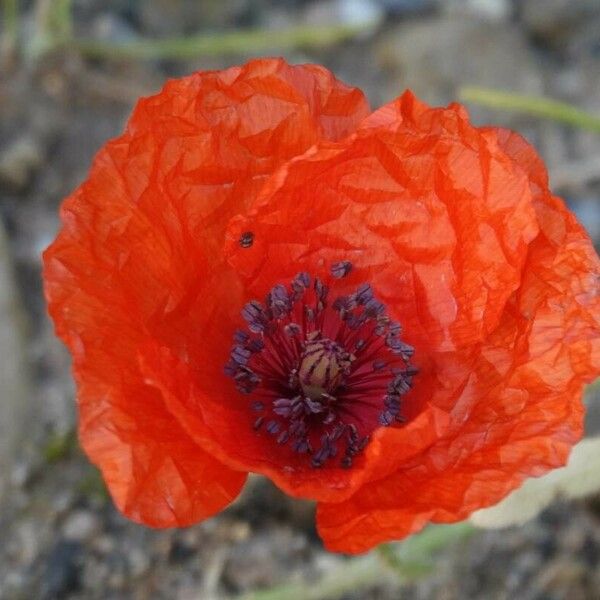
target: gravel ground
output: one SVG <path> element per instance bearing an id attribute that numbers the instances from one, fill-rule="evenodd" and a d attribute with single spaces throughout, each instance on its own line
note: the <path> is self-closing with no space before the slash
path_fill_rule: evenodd
<path id="1" fill-rule="evenodd" d="M 73 52 L 56 52 L 37 61 L 15 62 L 0 75 L 0 296 L 0 379 L 3 395 L 0 407 L 0 495 L 5 494 L 0 519 L 3 534 L 0 549 L 0 598 L 13 599 L 200 599 L 223 598 L 291 581 L 314 580 L 346 559 L 325 553 L 315 532 L 313 506 L 286 498 L 266 481 L 254 478 L 241 498 L 217 518 L 185 530 L 153 531 L 128 522 L 114 510 L 98 473 L 77 448 L 73 394 L 67 353 L 53 335 L 41 295 L 40 252 L 56 235 L 58 202 L 83 179 L 95 150 L 120 131 L 136 97 L 156 91 L 166 77 L 243 62 L 249 55 L 179 60 L 131 61 L 84 60 Z M 313 24 L 381 17 L 381 25 L 367 36 L 316 51 L 295 50 L 284 53 L 290 61 L 322 63 L 348 82 L 364 88 L 375 107 L 409 87 L 430 103 L 446 103 L 456 98 L 459 86 L 474 84 L 554 96 L 600 114 L 600 2 L 581 0 L 355 0 L 344 2 L 151 0 L 144 2 L 75 0 L 75 28 L 79 35 L 118 41 L 145 36 L 163 36 L 248 27 L 275 28 L 297 23 Z M 391 583 L 346 594 L 343 599 L 482 599 L 557 600 L 600 599 L 600 502 L 557 504 L 525 527 L 477 534 L 467 542 L 438 556 L 434 572 L 410 584 Z M 525 134 L 546 158 L 555 190 L 568 200 L 596 241 L 600 242 L 600 137 L 563 126 L 471 107 L 474 120 L 507 125 Z M 590 432 L 600 431 L 600 411 L 594 407 L 589 419 Z M 34 24 L 32 2 L 25 2 L 25 23 L 30 33 Z"/>

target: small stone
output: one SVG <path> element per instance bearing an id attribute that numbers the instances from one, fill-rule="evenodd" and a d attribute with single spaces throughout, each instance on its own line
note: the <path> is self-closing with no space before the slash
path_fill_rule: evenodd
<path id="1" fill-rule="evenodd" d="M 94 513 L 86 510 L 76 510 L 67 517 L 62 527 L 62 532 L 65 539 L 74 542 L 82 542 L 87 540 L 96 535 L 100 529 L 100 524 L 98 519 Z"/>
<path id="2" fill-rule="evenodd" d="M 513 6 L 510 0 L 451 0 L 442 6 L 448 14 L 454 14 L 463 15 L 468 18 L 473 18 L 492 23 L 503 23 L 509 21 L 512 15 L 513 10 Z"/>
<path id="3" fill-rule="evenodd" d="M 148 555 L 139 548 L 132 548 L 127 555 L 127 559 L 129 567 L 130 575 L 135 578 L 141 577 L 143 575 L 150 569 L 150 559 Z"/>
<path id="4" fill-rule="evenodd" d="M 235 521 L 231 523 L 229 530 L 229 536 L 232 541 L 236 542 L 240 542 L 248 539 L 251 531 L 249 524 L 245 522 L 241 521 Z"/>
<path id="5" fill-rule="evenodd" d="M 23 488 L 31 479 L 33 471 L 33 467 L 32 462 L 21 458 L 22 459 L 16 459 L 12 467 L 10 482 L 14 488 Z"/>
<path id="6" fill-rule="evenodd" d="M 329 1 L 309 3 L 305 12 L 303 20 L 310 25 L 321 26 L 324 24 L 342 24 L 362 29 L 369 30 L 379 24 L 384 19 L 384 12 L 379 3 L 374 0 L 329 0 Z"/>
<path id="7" fill-rule="evenodd" d="M 101 14 L 93 21 L 91 29 L 93 37 L 104 41 L 120 43 L 134 40 L 137 36 L 135 30 L 131 28 L 128 22 L 117 14 L 117 11 L 108 11 Z"/>
<path id="8" fill-rule="evenodd" d="M 554 592 L 558 594 L 555 597 L 567 598 L 576 585 L 583 580 L 587 572 L 585 565 L 576 559 L 568 558 L 558 558 L 546 564 L 540 569 L 536 578 L 535 587 L 542 592 Z"/>
<path id="9" fill-rule="evenodd" d="M 6 573 L 4 580 L 4 584 L 6 587 L 4 591 L 9 595 L 7 597 L 15 598 L 19 598 L 18 591 L 22 591 L 25 587 L 27 582 L 27 578 L 26 573 L 14 570 Z"/>
<path id="10" fill-rule="evenodd" d="M 44 158 L 41 143 L 33 136 L 26 134 L 13 141 L 0 152 L 0 182 L 16 190 L 23 190 L 31 180 L 31 175 L 42 165 Z"/>
<path id="11" fill-rule="evenodd" d="M 114 552 L 116 546 L 116 542 L 114 538 L 108 535 L 101 535 L 97 536 L 94 536 L 92 543 L 95 550 L 99 553 L 103 555 L 107 555 Z"/>
<path id="12" fill-rule="evenodd" d="M 559 540 L 561 548 L 564 548 L 570 556 L 574 555 L 581 551 L 585 545 L 587 534 L 586 530 L 582 528 L 570 528 L 565 531 Z"/>
<path id="13" fill-rule="evenodd" d="M 121 567 L 110 572 L 107 583 L 110 588 L 119 590 L 125 587 L 127 580 L 126 575 Z"/>
<path id="14" fill-rule="evenodd" d="M 28 521 L 19 524 L 16 529 L 13 540 L 13 546 L 9 548 L 9 553 L 23 563 L 31 563 L 36 557 L 40 550 L 39 544 L 40 534 L 39 527 L 35 522 Z"/>
<path id="15" fill-rule="evenodd" d="M 70 489 L 63 489 L 52 498 L 51 508 L 55 515 L 59 517 L 67 514 L 70 508 L 73 504 L 74 498 L 74 490 Z"/>

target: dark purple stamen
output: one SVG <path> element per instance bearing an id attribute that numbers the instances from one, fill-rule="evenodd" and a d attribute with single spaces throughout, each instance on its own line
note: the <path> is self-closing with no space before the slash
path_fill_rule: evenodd
<path id="1" fill-rule="evenodd" d="M 290 323 L 284 326 L 284 330 L 286 334 L 287 335 L 291 337 L 292 336 L 298 335 L 301 331 L 301 326 L 296 323 Z"/>
<path id="2" fill-rule="evenodd" d="M 249 334 L 242 330 L 237 330 L 235 331 L 234 336 L 234 342 L 238 344 L 246 344 L 250 339 L 250 338 Z"/>
<path id="3" fill-rule="evenodd" d="M 364 305 L 372 299 L 373 299 L 373 293 L 370 284 L 366 283 L 360 285 L 355 294 L 357 303 L 361 305 Z"/>
<path id="4" fill-rule="evenodd" d="M 253 300 L 245 305 L 245 306 L 242 310 L 242 316 L 247 321 L 250 331 L 254 333 L 264 333 L 266 329 L 269 319 L 264 306 L 260 302 Z"/>
<path id="5" fill-rule="evenodd" d="M 401 413 L 403 396 L 410 391 L 417 369 L 409 363 L 415 350 L 401 339 L 402 327 L 387 316 L 385 305 L 376 298 L 370 285 L 364 282 L 352 294 L 330 298 L 330 284 L 305 272 L 297 274 L 289 285 L 277 284 L 267 294 L 264 304 L 254 299 L 243 307 L 242 314 L 248 329 L 236 331 L 225 373 L 234 379 L 239 392 L 252 395 L 251 408 L 258 416 L 252 424 L 258 435 L 271 435 L 284 452 L 310 456 L 309 463 L 313 468 L 323 468 L 333 462 L 343 468 L 351 468 L 355 459 L 369 443 L 371 433 L 378 428 L 399 425 L 405 420 Z M 342 261 L 331 266 L 332 286 L 352 270 L 350 261 Z"/>
<path id="6" fill-rule="evenodd" d="M 272 420 L 267 423 L 266 429 L 269 433 L 274 435 L 275 434 L 279 432 L 280 426 L 278 422 L 273 420 Z"/>
<path id="7" fill-rule="evenodd" d="M 339 279 L 343 278 L 349 274 L 352 268 L 352 262 L 345 260 L 335 263 L 331 267 L 331 273 L 334 278 Z"/>

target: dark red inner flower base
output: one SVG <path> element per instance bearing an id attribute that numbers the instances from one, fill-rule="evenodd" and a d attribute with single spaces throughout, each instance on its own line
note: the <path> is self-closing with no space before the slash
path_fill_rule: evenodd
<path id="1" fill-rule="evenodd" d="M 254 300 L 245 305 L 242 314 L 247 323 L 247 330 L 236 331 L 229 361 L 224 372 L 234 380 L 238 391 L 251 397 L 248 404 L 249 424 L 259 435 L 272 437 L 274 448 L 287 444 L 297 453 L 307 455 L 307 462 L 314 468 L 332 465 L 350 468 L 354 457 L 366 447 L 375 428 L 403 423 L 401 398 L 411 387 L 417 369 L 409 363 L 414 349 L 401 340 L 401 325 L 388 318 L 385 305 L 376 299 L 369 284 L 363 283 L 351 294 L 331 298 L 337 280 L 348 274 L 352 267 L 349 261 L 333 264 L 328 284 L 306 273 L 299 273 L 288 286 L 278 283 L 268 293 L 264 303 Z"/>

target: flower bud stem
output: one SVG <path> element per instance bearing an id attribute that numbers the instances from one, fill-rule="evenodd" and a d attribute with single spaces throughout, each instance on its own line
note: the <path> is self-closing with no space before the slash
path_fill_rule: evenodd
<path id="1" fill-rule="evenodd" d="M 592 114 L 570 104 L 546 98 L 523 95 L 511 92 L 471 86 L 460 89 L 459 97 L 466 102 L 507 111 L 520 113 L 564 123 L 600 134 L 600 117 Z"/>

